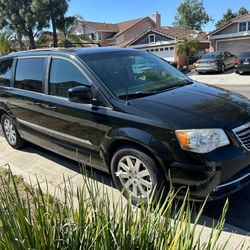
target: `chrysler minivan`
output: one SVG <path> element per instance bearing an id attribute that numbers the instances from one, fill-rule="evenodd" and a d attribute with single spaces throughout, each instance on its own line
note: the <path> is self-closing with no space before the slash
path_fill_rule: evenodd
<path id="1" fill-rule="evenodd" d="M 131 196 L 133 202 L 151 197 L 156 197 L 163 188 L 167 189 L 170 184 L 181 190 L 180 196 L 185 194 L 185 189 L 189 188 L 192 200 L 203 201 L 208 195 L 210 200 L 225 197 L 247 185 L 250 181 L 250 101 L 244 97 L 219 88 L 193 81 L 163 60 L 150 53 L 138 50 L 111 48 L 85 48 L 83 49 L 48 49 L 13 53 L 0 59 L 0 114 L 3 131 L 7 142 L 14 148 L 20 148 L 28 141 L 84 164 L 111 174 L 117 187 L 126 197 Z"/>

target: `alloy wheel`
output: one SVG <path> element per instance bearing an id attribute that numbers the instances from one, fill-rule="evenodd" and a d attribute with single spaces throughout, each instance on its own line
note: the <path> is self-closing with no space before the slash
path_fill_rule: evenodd
<path id="1" fill-rule="evenodd" d="M 151 192 L 153 187 L 152 183 L 152 179 L 149 171 L 146 165 L 139 159 L 133 156 L 123 156 L 118 163 L 118 166 L 116 174 L 124 188 L 129 194 L 137 198 L 145 198 L 149 196 Z"/>
<path id="2" fill-rule="evenodd" d="M 8 140 L 11 145 L 15 145 L 17 142 L 17 138 L 15 128 L 11 121 L 9 119 L 5 119 L 4 122 L 4 127 L 3 125 L 5 133 Z"/>

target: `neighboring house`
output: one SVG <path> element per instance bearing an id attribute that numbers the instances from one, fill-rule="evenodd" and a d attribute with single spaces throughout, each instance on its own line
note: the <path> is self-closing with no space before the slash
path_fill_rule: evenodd
<path id="1" fill-rule="evenodd" d="M 77 21 L 71 30 L 71 34 L 78 35 L 82 35 L 82 34 L 86 35 L 93 40 L 98 42 L 103 46 L 113 46 L 124 47 L 140 34 L 149 28 L 153 28 L 160 27 L 160 14 L 157 12 L 155 12 L 152 17 L 152 19 L 149 17 L 140 18 L 123 22 L 113 24 L 111 23 L 105 23 L 85 21 Z"/>
<path id="2" fill-rule="evenodd" d="M 227 24 L 219 28 L 212 32 L 208 35 L 208 38 L 211 42 L 211 50 L 218 51 L 228 51 L 237 56 L 243 51 L 248 50 L 250 50 L 250 13 L 249 13 L 233 19 Z"/>
<path id="3" fill-rule="evenodd" d="M 195 56 L 199 57 L 209 49 L 210 43 L 205 37 L 207 33 L 199 31 L 173 27 L 164 26 L 157 28 L 150 28 L 148 29 L 138 36 L 128 44 L 128 47 L 145 50 L 165 59 L 169 61 L 178 61 L 178 56 L 177 58 L 175 47 L 179 40 L 185 37 L 196 39 L 199 41 L 198 46 L 198 51 Z M 185 62 L 181 62 L 182 65 Z"/>

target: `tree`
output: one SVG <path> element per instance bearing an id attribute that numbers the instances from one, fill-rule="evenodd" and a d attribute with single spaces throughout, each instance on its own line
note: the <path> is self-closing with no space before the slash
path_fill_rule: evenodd
<path id="1" fill-rule="evenodd" d="M 229 23 L 230 21 L 238 16 L 244 15 L 248 13 L 249 13 L 247 9 L 245 7 L 241 7 L 238 11 L 239 12 L 234 13 L 231 9 L 228 9 L 226 13 L 224 13 L 222 19 L 221 19 L 215 24 L 216 28 L 219 28 Z"/>
<path id="2" fill-rule="evenodd" d="M 242 6 L 239 10 L 238 9 L 237 16 L 239 16 L 244 15 L 249 13 L 249 12 L 246 8 Z"/>
<path id="3" fill-rule="evenodd" d="M 3 56 L 9 54 L 11 50 L 11 45 L 13 38 L 10 33 L 5 32 L 0 34 L 0 48 L 1 56 Z"/>
<path id="4" fill-rule="evenodd" d="M 63 16 L 59 18 L 57 24 L 57 29 L 62 33 L 64 37 L 63 39 L 66 41 L 68 38 L 69 40 L 69 35 L 70 31 L 74 24 L 77 20 L 78 19 L 74 16 L 70 16 L 66 17 Z"/>
<path id="5" fill-rule="evenodd" d="M 204 8 L 203 2 L 198 0 L 185 0 L 177 9 L 177 14 L 175 18 L 174 26 L 189 29 L 197 30 L 201 30 L 203 26 L 212 20 L 206 12 Z"/>
<path id="6" fill-rule="evenodd" d="M 54 45 L 56 48 L 58 44 L 57 33 L 57 24 L 58 20 L 64 16 L 68 8 L 68 4 L 69 0 L 33 0 L 32 6 L 32 10 L 38 15 L 43 16 L 46 20 L 50 20 L 52 25 L 53 37 Z"/>
<path id="7" fill-rule="evenodd" d="M 185 55 L 186 57 L 186 61 L 187 71 L 188 69 L 189 61 L 189 57 L 192 52 L 196 52 L 198 48 L 198 41 L 195 39 L 185 37 L 178 41 L 178 42 L 176 46 L 176 52 L 178 56 L 182 56 Z"/>
<path id="8" fill-rule="evenodd" d="M 0 0 L 0 28 L 7 28 L 14 31 L 17 34 L 19 42 L 23 35 L 28 37 L 30 42 L 31 47 L 35 46 L 35 42 L 34 39 L 38 32 L 42 30 L 42 28 L 46 27 L 47 23 L 45 19 L 38 15 L 33 12 L 31 8 L 32 0 L 23 0 L 19 1 L 13 0 Z"/>

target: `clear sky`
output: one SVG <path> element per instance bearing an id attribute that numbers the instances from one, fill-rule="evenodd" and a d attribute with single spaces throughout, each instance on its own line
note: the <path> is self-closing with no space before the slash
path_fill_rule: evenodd
<path id="1" fill-rule="evenodd" d="M 154 11 L 158 11 L 162 17 L 162 25 L 172 25 L 176 13 L 176 9 L 183 0 L 71 0 L 69 8 L 67 15 L 81 15 L 85 20 L 101 22 L 114 23 L 146 16 L 151 16 Z M 216 21 L 221 18 L 228 8 L 230 8 L 234 11 L 237 11 L 242 5 L 250 11 L 250 0 L 204 0 L 204 5 L 207 12 L 212 18 Z M 208 32 L 214 29 L 214 23 L 208 23 L 203 29 Z"/>

